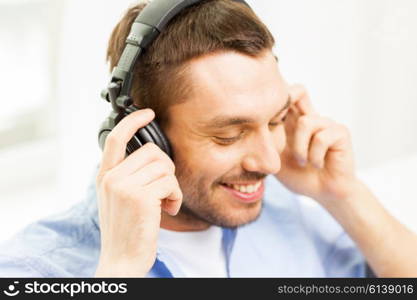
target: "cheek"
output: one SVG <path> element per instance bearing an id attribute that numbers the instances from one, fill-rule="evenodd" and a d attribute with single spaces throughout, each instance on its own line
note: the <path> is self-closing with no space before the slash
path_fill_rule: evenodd
<path id="1" fill-rule="evenodd" d="M 187 155 L 182 157 L 189 163 L 187 163 L 192 169 L 194 174 L 204 177 L 206 180 L 211 182 L 217 180 L 239 166 L 240 153 L 238 153 L 231 147 L 221 147 L 214 145 L 206 145 L 203 147 L 195 147 L 186 151 Z"/>
<path id="2" fill-rule="evenodd" d="M 216 174 L 216 176 L 223 175 L 239 166 L 240 154 L 234 148 L 230 147 L 214 147 L 210 150 L 203 152 L 205 153 L 200 156 L 204 158 L 202 162 L 204 166 L 202 168 L 212 171 L 210 173 Z"/>
<path id="3" fill-rule="evenodd" d="M 212 182 L 218 179 L 240 165 L 241 154 L 239 148 L 233 147 L 223 147 L 213 143 L 207 139 L 196 138 L 187 134 L 180 130 L 171 128 L 172 130 L 166 132 L 169 138 L 174 152 L 176 166 L 184 170 L 176 170 L 180 172 L 187 171 L 182 173 L 183 175 L 187 174 L 193 177 L 194 181 L 198 177 L 207 182 Z"/>

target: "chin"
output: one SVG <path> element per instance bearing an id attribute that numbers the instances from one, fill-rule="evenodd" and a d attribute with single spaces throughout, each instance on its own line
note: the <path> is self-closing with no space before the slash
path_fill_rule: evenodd
<path id="1" fill-rule="evenodd" d="M 261 214 L 263 201 L 259 201 L 249 205 L 245 205 L 245 207 L 237 208 L 235 207 L 226 209 L 226 208 L 222 210 L 224 213 L 211 214 L 211 216 L 205 216 L 206 221 L 214 225 L 222 227 L 230 228 L 234 228 L 246 225 L 251 223 L 257 220 Z"/>
<path id="2" fill-rule="evenodd" d="M 187 222 L 200 222 L 226 228 L 234 228 L 246 225 L 255 221 L 258 219 L 261 213 L 263 205 L 263 197 L 261 197 L 255 201 L 246 203 L 238 200 L 223 189 L 216 190 L 213 194 L 209 192 L 201 192 L 205 188 L 199 188 L 200 194 L 184 193 L 184 199 L 181 208 L 181 214 Z"/>

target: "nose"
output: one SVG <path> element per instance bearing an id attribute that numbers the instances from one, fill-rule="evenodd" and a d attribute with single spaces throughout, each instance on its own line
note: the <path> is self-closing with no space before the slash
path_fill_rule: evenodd
<path id="1" fill-rule="evenodd" d="M 274 174 L 278 173 L 281 167 L 281 163 L 279 145 L 278 146 L 277 136 L 273 136 L 270 131 L 265 131 L 252 140 L 249 145 L 250 149 L 243 159 L 242 163 L 242 167 L 246 170 L 252 172 L 257 172 L 267 174 Z"/>

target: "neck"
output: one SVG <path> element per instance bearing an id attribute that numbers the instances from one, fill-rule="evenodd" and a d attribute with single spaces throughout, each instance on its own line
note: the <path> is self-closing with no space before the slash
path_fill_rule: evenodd
<path id="1" fill-rule="evenodd" d="M 187 213 L 182 210 L 175 216 L 171 216 L 164 212 L 162 212 L 161 219 L 161 228 L 173 231 L 200 231 L 208 229 L 211 225 L 211 224 L 197 217 Z"/>

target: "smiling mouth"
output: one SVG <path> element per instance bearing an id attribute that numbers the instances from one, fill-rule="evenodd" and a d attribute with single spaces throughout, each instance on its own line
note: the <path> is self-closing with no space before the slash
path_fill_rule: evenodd
<path id="1" fill-rule="evenodd" d="M 264 188 L 263 180 L 255 182 L 248 184 L 224 183 L 220 185 L 235 199 L 239 201 L 239 202 L 247 204 L 257 202 L 262 199 L 265 187 Z"/>
<path id="2" fill-rule="evenodd" d="M 251 194 L 258 191 L 262 184 L 262 180 L 257 181 L 257 182 L 249 184 L 239 184 L 225 183 L 221 183 L 221 185 L 222 185 L 237 191 L 241 193 L 250 194 Z"/>

